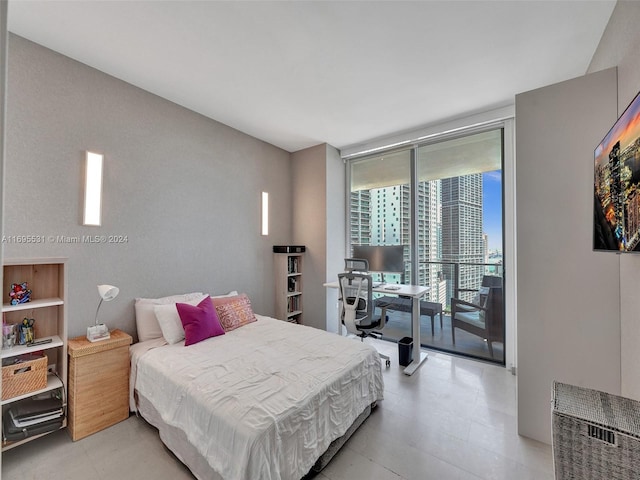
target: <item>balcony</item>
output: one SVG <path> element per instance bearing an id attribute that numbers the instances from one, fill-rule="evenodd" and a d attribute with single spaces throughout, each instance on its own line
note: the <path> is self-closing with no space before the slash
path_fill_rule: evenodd
<path id="1" fill-rule="evenodd" d="M 502 292 L 502 264 L 492 264 L 438 262 L 420 262 L 420 275 L 426 278 L 431 274 L 439 278 L 439 283 L 433 286 L 425 300 L 442 305 L 442 322 L 439 314 L 433 315 L 433 335 L 432 333 L 432 316 L 422 314 L 420 318 L 421 346 L 428 348 L 480 359 L 504 365 L 504 302 Z M 487 308 L 487 288 L 480 289 L 483 283 L 490 284 L 500 289 L 500 295 L 492 305 L 493 310 L 498 311 L 499 332 L 499 340 L 493 337 L 491 353 L 487 339 L 476 331 L 472 333 L 463 328 L 455 328 L 455 344 L 451 326 L 451 297 L 475 303 L 484 303 Z M 412 336 L 411 312 L 387 309 L 389 320 L 383 332 L 385 340 L 396 342 L 402 338 Z M 480 317 L 481 322 L 485 317 L 486 311 Z"/>
<path id="2" fill-rule="evenodd" d="M 440 325 L 439 315 L 434 316 L 434 336 L 431 335 L 431 320 L 429 316 L 422 315 L 420 319 L 421 337 L 421 346 L 427 348 L 494 362 L 500 364 L 504 364 L 504 342 L 500 343 L 496 342 L 492 343 L 493 357 L 490 355 L 486 340 L 460 329 L 456 329 L 455 336 L 455 345 L 453 342 L 451 328 L 451 318 L 450 313 L 444 311 L 442 329 Z M 396 342 L 404 337 L 412 337 L 411 324 L 411 313 L 388 310 L 389 321 L 383 332 L 383 339 L 392 342 Z"/>

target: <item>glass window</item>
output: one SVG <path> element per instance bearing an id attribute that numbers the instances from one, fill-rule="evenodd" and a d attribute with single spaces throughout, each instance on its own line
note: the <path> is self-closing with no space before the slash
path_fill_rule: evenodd
<path id="1" fill-rule="evenodd" d="M 396 227 L 397 222 L 408 225 L 410 221 L 410 194 L 411 150 L 405 150 L 360 159 L 351 163 L 351 191 L 349 215 L 350 219 L 350 237 L 351 245 L 403 245 L 410 246 L 409 228 L 401 229 L 398 234 Z M 405 275 L 385 275 L 385 282 L 400 283 L 408 279 L 410 249 L 405 247 Z M 395 208 L 393 205 L 399 205 L 399 211 Z"/>
<path id="2" fill-rule="evenodd" d="M 411 265 L 417 265 L 418 283 L 431 287 L 425 301 L 441 304 L 446 316 L 441 322 L 425 317 L 434 324 L 421 327 L 422 345 L 484 358 L 504 364 L 504 338 L 500 338 L 491 351 L 483 337 L 456 328 L 456 344 L 454 344 L 450 317 L 452 298 L 470 302 L 478 302 L 481 288 L 486 282 L 499 283 L 502 289 L 503 220 L 502 192 L 503 128 L 489 130 L 350 161 L 351 199 L 349 208 L 351 245 L 405 245 L 405 283 L 410 283 Z M 411 230 L 417 230 L 418 259 L 410 258 Z M 417 185 L 415 212 L 411 212 L 412 184 Z M 408 334 L 398 327 L 390 339 L 395 341 Z M 416 179 L 411 179 L 411 163 L 415 155 Z M 393 312 L 389 323 L 393 325 L 402 312 Z M 410 326 L 410 318 L 396 322 Z M 388 332 L 394 332 L 394 328 L 384 328 Z"/>

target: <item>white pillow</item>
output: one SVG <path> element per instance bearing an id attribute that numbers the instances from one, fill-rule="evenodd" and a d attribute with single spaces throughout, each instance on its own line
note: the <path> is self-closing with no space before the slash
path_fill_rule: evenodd
<path id="1" fill-rule="evenodd" d="M 162 331 L 156 317 L 154 310 L 154 305 L 174 304 L 178 302 L 187 302 L 203 296 L 202 292 L 184 294 L 169 296 L 155 299 L 145 298 L 136 298 L 134 308 L 135 306 L 136 324 L 139 342 L 163 337 Z"/>
<path id="2" fill-rule="evenodd" d="M 175 344 L 185 339 L 185 332 L 175 303 L 170 304 L 154 305 L 153 309 L 164 338 L 169 344 Z M 202 295 L 197 298 L 187 301 L 178 303 L 185 303 L 190 305 L 197 306 L 208 295 Z"/>
<path id="3" fill-rule="evenodd" d="M 210 294 L 211 298 L 223 298 L 227 297 L 238 296 L 238 291 L 230 291 L 230 292 L 226 294 L 218 295 L 215 296 Z"/>
<path id="4" fill-rule="evenodd" d="M 184 328 L 175 303 L 172 304 L 154 305 L 154 312 L 164 338 L 169 344 L 174 344 L 184 340 L 185 336 Z M 203 294 L 189 301 L 176 303 L 185 303 L 190 305 L 197 306 L 207 295 Z M 216 296 L 211 296 L 211 298 L 221 298 L 239 295 L 237 291 L 233 291 L 227 294 Z"/>

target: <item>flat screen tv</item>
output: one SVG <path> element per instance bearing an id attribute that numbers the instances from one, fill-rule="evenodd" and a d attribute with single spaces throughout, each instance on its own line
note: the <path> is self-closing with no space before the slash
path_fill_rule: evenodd
<path id="1" fill-rule="evenodd" d="M 353 258 L 366 259 L 369 264 L 369 271 L 383 273 L 404 273 L 404 245 L 383 246 L 353 245 Z"/>
<path id="2" fill-rule="evenodd" d="M 594 173 L 594 225 L 593 248 L 599 251 L 640 252 L 640 92 L 621 115 L 599 145 L 595 148 L 594 155 L 595 166 Z"/>

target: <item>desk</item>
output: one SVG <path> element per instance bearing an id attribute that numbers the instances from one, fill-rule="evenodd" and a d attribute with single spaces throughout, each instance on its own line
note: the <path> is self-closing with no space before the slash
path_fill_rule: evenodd
<path id="1" fill-rule="evenodd" d="M 388 295 L 398 295 L 411 297 L 412 301 L 412 332 L 413 340 L 412 361 L 404 370 L 405 375 L 412 375 L 426 359 L 428 355 L 421 350 L 420 329 L 420 298 L 429 291 L 429 287 L 414 285 L 396 285 L 392 284 L 386 285 L 384 284 L 372 289 L 373 292 Z M 324 284 L 325 287 L 338 289 L 339 285 L 338 280 L 334 282 L 328 282 Z M 338 322 L 339 333 L 341 334 L 341 321 Z M 392 286 L 394 289 L 387 288 Z"/>

